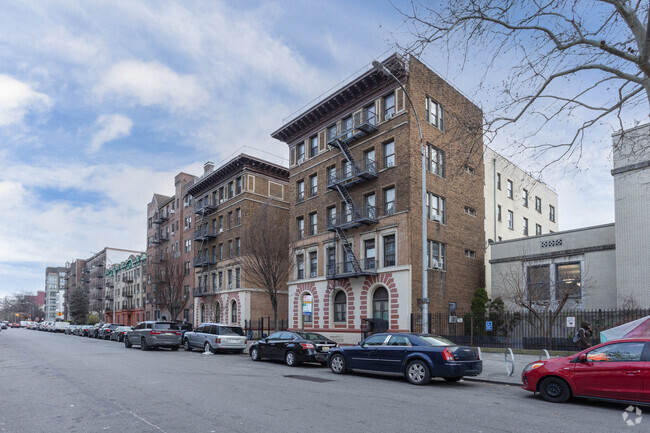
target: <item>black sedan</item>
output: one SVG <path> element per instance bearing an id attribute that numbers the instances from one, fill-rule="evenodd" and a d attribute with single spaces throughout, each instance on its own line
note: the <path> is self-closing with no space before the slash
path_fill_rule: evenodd
<path id="1" fill-rule="evenodd" d="M 428 384 L 432 377 L 441 377 L 450 382 L 458 381 L 464 376 L 475 376 L 480 374 L 482 370 L 482 363 L 478 350 L 472 347 L 458 346 L 452 342 L 441 337 L 434 335 L 399 333 L 383 333 L 373 335 L 360 342 L 357 346 L 343 347 L 330 351 L 328 363 L 333 373 L 340 374 L 356 370 L 384 374 L 405 376 L 407 380 L 413 384 L 422 385 Z"/>
<path id="2" fill-rule="evenodd" d="M 320 334 L 309 332 L 295 332 L 284 331 L 277 332 L 252 344 L 249 350 L 252 361 L 258 361 L 264 358 L 268 359 L 283 360 L 289 366 L 295 366 L 302 362 L 316 362 L 326 365 L 329 351 L 337 347 L 337 343 Z"/>

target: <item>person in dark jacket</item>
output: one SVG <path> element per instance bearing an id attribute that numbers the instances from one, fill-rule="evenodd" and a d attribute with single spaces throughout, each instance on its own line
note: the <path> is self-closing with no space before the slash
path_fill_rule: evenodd
<path id="1" fill-rule="evenodd" d="M 586 349 L 592 346 L 591 342 L 591 338 L 593 334 L 593 330 L 592 330 L 590 322 L 582 322 L 579 330 L 578 331 L 578 339 L 577 344 L 581 351 L 582 350 Z"/>

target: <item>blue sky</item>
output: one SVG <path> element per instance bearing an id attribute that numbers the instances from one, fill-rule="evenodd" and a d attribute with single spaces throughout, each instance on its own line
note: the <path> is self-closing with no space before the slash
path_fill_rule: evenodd
<path id="1" fill-rule="evenodd" d="M 408 38 L 407 29 L 392 4 L 407 4 L 402 1 L 256 1 L 238 2 L 206 1 L 110 1 L 27 1 L 2 3 L 0 18 L 0 296 L 44 288 L 44 267 L 63 265 L 67 261 L 88 256 L 106 246 L 138 250 L 146 248 L 146 206 L 154 192 L 171 194 L 174 175 L 181 170 L 200 175 L 205 160 L 219 161 L 246 145 L 286 158 L 288 149 L 269 135 L 282 124 L 283 119 L 376 59 L 384 59 L 393 49 L 392 43 Z M 613 221 L 613 187 L 609 170 L 610 130 L 601 129 L 593 151 L 577 171 L 560 169 L 547 173 L 544 179 L 560 193 L 559 215 L 561 230 Z M 490 104 L 476 87 L 476 73 L 458 68 L 459 61 L 446 61 L 434 53 L 423 59 L 483 107 Z"/>

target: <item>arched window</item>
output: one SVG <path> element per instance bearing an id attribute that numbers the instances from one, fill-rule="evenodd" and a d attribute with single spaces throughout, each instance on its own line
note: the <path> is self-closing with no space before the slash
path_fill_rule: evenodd
<path id="1" fill-rule="evenodd" d="M 231 322 L 234 324 L 238 323 L 237 322 L 237 304 L 236 300 L 233 300 L 231 304 Z"/>
<path id="2" fill-rule="evenodd" d="M 302 296 L 302 303 L 301 307 L 303 324 L 310 323 L 314 320 L 312 319 L 313 313 L 313 298 L 311 293 L 304 293 Z"/>
<path id="3" fill-rule="evenodd" d="M 373 318 L 377 318 L 387 320 L 389 319 L 388 314 L 388 292 L 385 287 L 381 287 L 376 289 L 373 295 Z"/>
<path id="4" fill-rule="evenodd" d="M 205 322 L 205 306 L 202 302 L 200 308 L 200 322 L 203 323 Z"/>
<path id="5" fill-rule="evenodd" d="M 216 323 L 220 323 L 221 321 L 221 306 L 219 302 L 217 302 L 215 306 L 215 321 Z"/>
<path id="6" fill-rule="evenodd" d="M 334 322 L 345 322 L 346 318 L 347 304 L 346 295 L 344 291 L 340 290 L 335 294 L 334 301 Z"/>

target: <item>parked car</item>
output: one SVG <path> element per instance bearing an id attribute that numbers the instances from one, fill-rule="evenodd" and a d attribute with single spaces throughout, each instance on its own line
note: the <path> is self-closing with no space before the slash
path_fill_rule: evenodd
<path id="1" fill-rule="evenodd" d="M 8 329 L 6 324 L 3 323 L 0 327 L 0 328 L 4 330 Z"/>
<path id="2" fill-rule="evenodd" d="M 186 332 L 183 338 L 183 346 L 186 351 L 190 351 L 195 348 L 202 349 L 214 353 L 226 351 L 242 353 L 246 346 L 247 340 L 241 327 L 232 325 L 213 323 L 204 323 L 194 330 Z"/>
<path id="3" fill-rule="evenodd" d="M 185 334 L 185 333 L 193 330 L 192 324 L 188 322 L 176 322 L 178 325 L 181 331 L 182 335 L 183 338 Z"/>
<path id="4" fill-rule="evenodd" d="M 71 335 L 74 334 L 75 329 L 79 326 L 77 325 L 72 324 L 63 332 L 67 335 Z"/>
<path id="5" fill-rule="evenodd" d="M 99 329 L 97 338 L 101 338 L 102 339 L 107 340 L 109 339 L 112 332 L 117 328 L 124 325 L 120 324 L 106 324 Z"/>
<path id="6" fill-rule="evenodd" d="M 430 382 L 432 377 L 440 377 L 449 382 L 455 382 L 466 376 L 476 376 L 482 372 L 482 363 L 478 350 L 472 347 L 459 346 L 452 342 L 439 336 L 427 334 L 393 333 L 381 333 L 370 336 L 355 346 L 337 348 L 330 352 L 328 361 L 331 371 L 337 374 L 343 374 L 352 371 L 359 370 L 370 371 L 383 374 L 404 376 L 410 383 L 417 385 L 424 385 Z"/>
<path id="7" fill-rule="evenodd" d="M 124 337 L 126 333 L 132 330 L 133 330 L 133 328 L 129 326 L 118 326 L 116 329 L 111 332 L 110 336 L 110 340 L 113 341 L 123 342 L 124 341 Z"/>
<path id="8" fill-rule="evenodd" d="M 177 323 L 165 321 L 146 321 L 140 323 L 125 335 L 124 342 L 126 348 L 130 348 L 134 345 L 139 345 L 141 350 L 146 350 L 159 347 L 167 347 L 174 351 L 178 350 L 182 342 L 182 334 Z"/>
<path id="9" fill-rule="evenodd" d="M 88 334 L 87 336 L 91 338 L 98 338 L 98 333 L 100 329 L 104 324 L 105 323 L 101 322 L 94 325 L 88 330 Z"/>
<path id="10" fill-rule="evenodd" d="M 68 322 L 59 322 L 61 321 L 53 323 L 52 332 L 60 332 L 64 333 L 70 327 L 70 323 Z"/>
<path id="11" fill-rule="evenodd" d="M 572 396 L 630 403 L 650 404 L 650 389 L 648 389 L 648 377 L 650 373 L 650 338 L 636 338 L 609 341 L 582 351 L 575 355 L 538 361 L 528 364 L 522 372 L 523 389 L 540 394 L 543 399 L 550 402 L 565 402 Z"/>
<path id="12" fill-rule="evenodd" d="M 303 362 L 316 362 L 326 365 L 329 351 L 337 347 L 337 343 L 319 334 L 311 332 L 296 332 L 282 331 L 274 333 L 267 337 L 259 340 L 251 345 L 249 349 L 249 354 L 252 360 L 257 361 L 264 359 L 269 359 L 282 360 L 289 366 L 295 366 Z"/>

